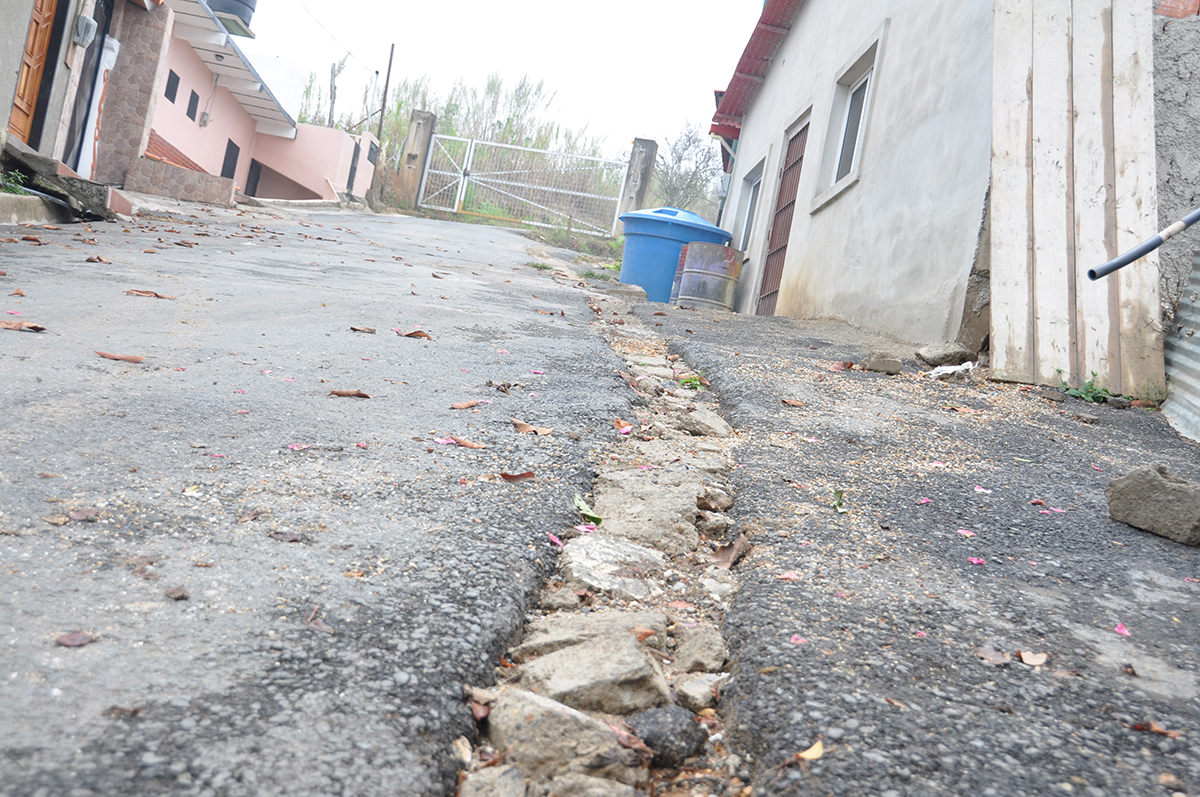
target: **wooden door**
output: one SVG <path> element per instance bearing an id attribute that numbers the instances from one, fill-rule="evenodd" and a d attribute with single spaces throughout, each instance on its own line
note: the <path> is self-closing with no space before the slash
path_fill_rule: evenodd
<path id="1" fill-rule="evenodd" d="M 767 256 L 765 261 L 756 314 L 768 316 L 774 315 L 783 272 L 785 259 L 809 128 L 807 124 L 789 139 L 780 180 L 780 185 L 769 238 Z"/>
<path id="2" fill-rule="evenodd" d="M 47 57 L 57 4 L 57 0 L 35 0 L 17 85 L 9 126 L 10 133 L 24 142 L 28 142 Z"/>

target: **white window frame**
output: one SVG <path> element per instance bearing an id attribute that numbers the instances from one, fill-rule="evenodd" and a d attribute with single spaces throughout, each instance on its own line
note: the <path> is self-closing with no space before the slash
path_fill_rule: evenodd
<path id="1" fill-rule="evenodd" d="M 838 137 L 839 144 L 839 151 L 835 167 L 835 182 L 846 178 L 856 172 L 861 153 L 861 145 L 864 135 L 866 114 L 872 95 L 874 69 L 872 67 L 848 89 L 847 94 L 848 99 L 843 117 L 841 133 Z M 850 153 L 851 159 L 845 175 L 838 176 L 846 155 L 847 144 L 845 135 L 850 122 L 854 94 L 865 85 L 865 91 L 862 106 L 859 110 L 859 115 L 853 148 Z"/>
<path id="2" fill-rule="evenodd" d="M 750 186 L 745 213 L 742 220 L 742 224 L 739 249 L 744 252 L 748 250 L 751 234 L 754 228 L 753 224 L 759 201 L 761 197 L 763 177 L 761 164 L 758 169 L 758 174 L 753 177 L 753 181 Z"/>
<path id="3" fill-rule="evenodd" d="M 869 134 L 869 130 L 886 34 L 890 20 L 886 20 L 870 38 L 860 46 L 838 71 L 830 103 L 826 134 L 821 150 L 816 194 L 809 212 L 815 214 L 859 181 Z M 866 88 L 849 170 L 838 179 L 838 173 L 846 148 L 845 136 L 850 118 L 852 94 L 865 84 Z"/>

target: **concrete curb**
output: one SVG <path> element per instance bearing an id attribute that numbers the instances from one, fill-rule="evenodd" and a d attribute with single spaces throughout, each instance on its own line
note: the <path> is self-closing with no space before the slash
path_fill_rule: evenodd
<path id="1" fill-rule="evenodd" d="M 31 195 L 0 194 L 0 223 L 7 224 L 33 223 L 37 224 L 70 222 L 75 220 L 66 209 L 50 201 Z"/>

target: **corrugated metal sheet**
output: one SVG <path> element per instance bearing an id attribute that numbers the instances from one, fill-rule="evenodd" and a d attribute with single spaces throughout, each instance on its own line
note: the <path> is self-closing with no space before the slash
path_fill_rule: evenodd
<path id="1" fill-rule="evenodd" d="M 767 0 L 759 21 L 739 61 L 736 69 L 720 101 L 713 119 L 714 126 L 726 125 L 739 127 L 743 117 L 759 90 L 774 58 L 791 29 L 793 19 L 805 0 Z"/>
<path id="2" fill-rule="evenodd" d="M 1200 252 L 1196 252 L 1188 286 L 1180 300 L 1174 321 L 1164 337 L 1164 350 L 1169 398 L 1162 406 L 1162 413 L 1179 433 L 1193 440 L 1200 441 Z"/>

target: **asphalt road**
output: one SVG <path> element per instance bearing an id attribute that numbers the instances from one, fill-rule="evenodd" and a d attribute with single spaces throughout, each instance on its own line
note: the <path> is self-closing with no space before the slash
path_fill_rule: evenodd
<path id="1" fill-rule="evenodd" d="M 755 795 L 1048 795 L 1174 795 L 1200 791 L 1200 680 L 1200 561 L 1193 550 L 1110 519 L 1104 489 L 1111 478 L 1159 461 L 1184 478 L 1200 481 L 1200 446 L 1177 435 L 1159 413 L 1049 400 L 1024 386 L 990 382 L 938 383 L 916 376 L 913 361 L 901 376 L 830 369 L 838 361 L 858 362 L 874 348 L 912 352 L 842 325 L 678 310 L 643 305 L 637 313 L 710 380 L 742 441 L 733 475 L 739 499 L 731 513 L 756 548 L 736 570 L 742 586 L 723 624 L 734 658 L 722 698 L 732 748 L 751 761 Z M 820 741 L 824 752 L 810 760 L 796 757 Z"/>
<path id="2" fill-rule="evenodd" d="M 303 220 L 195 210 L 188 214 L 57 230 L 2 229 L 0 238 L 36 234 L 44 244 L 0 243 L 5 318 L 45 325 L 46 333 L 0 332 L 0 795 L 115 794 L 447 794 L 457 781 L 448 743 L 473 728 L 460 685 L 486 682 L 554 556 L 545 534 L 571 525 L 573 494 L 589 490 L 588 450 L 602 429 L 628 410 L 629 390 L 612 373 L 620 361 L 588 325 L 591 314 L 574 284 L 530 267 L 528 241 L 507 230 L 405 218 L 330 214 Z M 556 430 L 547 437 L 517 434 L 512 417 Z M 83 648 L 56 645 L 60 635 L 79 631 L 96 638 Z M 487 446 L 478 449 L 438 443 L 452 435 Z M 509 484 L 497 474 L 529 472 L 535 480 Z M 144 357 L 139 363 L 101 358 L 96 351 Z M 372 398 L 330 397 L 330 390 L 361 390 Z M 130 289 L 159 292 L 171 300 L 125 294 Z M 392 330 L 426 332 L 432 339 L 402 337 Z M 450 404 L 471 400 L 490 402 L 455 411 Z M 174 587 L 186 588 L 187 601 L 166 597 Z M 509 383 L 507 394 L 486 383 Z"/>

